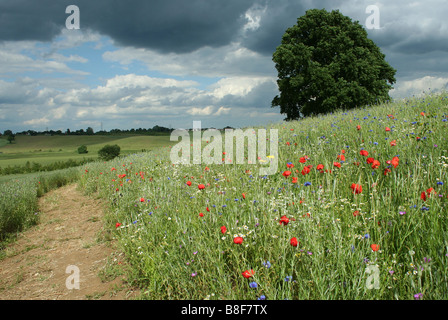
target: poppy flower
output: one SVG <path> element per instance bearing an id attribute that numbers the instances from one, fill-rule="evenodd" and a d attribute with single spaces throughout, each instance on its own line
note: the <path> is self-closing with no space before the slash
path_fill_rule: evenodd
<path id="1" fill-rule="evenodd" d="M 242 194 L 243 199 L 247 198 L 246 197 L 245 193 L 242 193 Z"/>
<path id="2" fill-rule="evenodd" d="M 361 150 L 360 153 L 360 155 L 364 156 L 368 156 L 369 152 L 368 154 L 368 151 L 364 150 Z"/>
<path id="3" fill-rule="evenodd" d="M 356 125 L 358 126 L 356 127 L 358 131 L 362 128 L 361 127 L 360 125 Z"/>
<path id="4" fill-rule="evenodd" d="M 192 182 L 191 184 L 191 181 L 188 181 L 185 183 L 189 186 L 191 186 Z"/>
<path id="5" fill-rule="evenodd" d="M 370 157 L 366 159 L 366 161 L 369 165 L 370 164 L 374 162 L 374 158 Z"/>
<path id="6" fill-rule="evenodd" d="M 297 177 L 293 177 L 292 179 L 292 183 L 297 183 L 298 182 L 298 178 Z"/>
<path id="7" fill-rule="evenodd" d="M 205 185 L 203 184 L 199 184 L 198 187 L 199 190 L 201 190 L 205 188 Z"/>
<path id="8" fill-rule="evenodd" d="M 243 238 L 241 237 L 235 237 L 233 240 L 234 243 L 237 244 L 242 244 L 243 242 Z"/>
<path id="9" fill-rule="evenodd" d="M 322 164 L 318 164 L 320 165 L 317 165 L 316 169 L 318 170 L 322 170 L 324 167 L 324 165 Z"/>
<path id="10" fill-rule="evenodd" d="M 290 244 L 295 247 L 297 247 L 298 243 L 299 243 L 296 237 L 294 237 L 290 239 Z"/>
<path id="11" fill-rule="evenodd" d="M 221 229 L 221 233 L 224 234 L 226 233 L 227 229 L 225 226 L 223 226 L 219 229 Z"/>
<path id="12" fill-rule="evenodd" d="M 372 164 L 372 169 L 376 169 L 380 166 L 380 162 L 378 160 L 374 160 Z"/>
<path id="13" fill-rule="evenodd" d="M 209 207 L 206 207 L 206 211 L 209 212 L 210 212 L 210 211 Z"/>
<path id="14" fill-rule="evenodd" d="M 345 161 L 345 156 L 341 154 L 337 156 L 337 160 L 338 159 L 342 161 Z"/>
<path id="15" fill-rule="evenodd" d="M 287 225 L 289 223 L 289 219 L 285 216 L 287 215 L 285 215 L 281 217 L 279 223 L 285 225 Z"/>
<path id="16" fill-rule="evenodd" d="M 291 171 L 286 170 L 288 171 L 284 171 L 282 175 L 285 177 L 289 177 L 287 176 L 291 175 Z"/>
<path id="17" fill-rule="evenodd" d="M 385 131 L 391 131 L 391 130 L 388 126 L 387 128 L 386 126 Z"/>
<path id="18" fill-rule="evenodd" d="M 304 167 L 301 172 L 302 175 L 305 175 L 309 173 L 310 171 L 311 170 L 307 167 Z"/>
<path id="19" fill-rule="evenodd" d="M 390 143 L 391 146 L 396 146 L 396 140 L 392 140 Z"/>
<path id="20" fill-rule="evenodd" d="M 333 165 L 336 167 L 340 168 L 341 166 L 342 165 L 338 162 L 334 162 Z"/>
<path id="21" fill-rule="evenodd" d="M 205 215 L 201 212 L 200 214 L 199 212 L 199 216 L 202 217 Z"/>
<path id="22" fill-rule="evenodd" d="M 286 166 L 288 167 L 286 168 L 292 168 L 295 166 L 290 162 L 288 162 Z"/>
<path id="23" fill-rule="evenodd" d="M 242 273 L 243 277 L 248 278 L 252 277 L 255 273 L 253 269 L 249 270 L 247 270 L 243 272 Z"/>
<path id="24" fill-rule="evenodd" d="M 306 157 L 301 157 L 299 160 L 299 162 L 304 163 L 307 161 L 307 157 L 305 156 Z"/>
<path id="25" fill-rule="evenodd" d="M 351 185 L 351 189 L 352 189 L 354 194 L 358 194 L 362 192 L 362 186 L 354 183 Z"/>
<path id="26" fill-rule="evenodd" d="M 117 227 L 115 228 L 117 228 L 121 226 L 121 223 L 117 222 L 115 226 Z"/>
<path id="27" fill-rule="evenodd" d="M 360 215 L 359 211 L 357 210 L 353 212 L 353 216 L 355 217 Z"/>
<path id="28" fill-rule="evenodd" d="M 140 199 L 140 202 L 144 202 L 145 200 L 142 196 Z"/>
<path id="29" fill-rule="evenodd" d="M 377 244 L 373 244 L 370 246 L 371 248 L 374 252 L 379 250 L 379 245 Z"/>
<path id="30" fill-rule="evenodd" d="M 386 175 L 391 172 L 391 170 L 387 168 L 385 168 L 384 173 L 384 175 Z"/>
<path id="31" fill-rule="evenodd" d="M 394 167 L 395 168 L 398 166 L 399 162 L 399 158 L 395 156 L 392 160 L 391 163 Z"/>

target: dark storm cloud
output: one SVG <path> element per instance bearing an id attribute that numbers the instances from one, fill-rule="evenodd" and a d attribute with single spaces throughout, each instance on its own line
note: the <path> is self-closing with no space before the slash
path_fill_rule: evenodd
<path id="1" fill-rule="evenodd" d="M 112 1 L 108 0 L 82 1 L 67 0 L 57 1 L 53 0 L 27 1 L 8 0 L 0 4 L 1 19 L 0 24 L 0 40 L 30 40 L 49 41 L 60 32 L 61 28 L 65 28 L 65 20 L 69 15 L 65 13 L 65 8 L 69 5 L 78 5 L 80 12 L 80 29 L 88 28 L 110 37 L 120 45 L 151 49 L 161 52 L 172 52 L 177 53 L 190 52 L 205 46 L 218 47 L 232 42 L 246 21 L 244 14 L 254 1 L 246 0 L 150 0 Z"/>
<path id="2" fill-rule="evenodd" d="M 323 0 L 313 1 L 305 1 L 287 0 L 283 1 L 273 0 L 267 0 L 257 5 L 266 7 L 265 12 L 262 16 L 260 22 L 260 27 L 247 33 L 247 37 L 244 44 L 247 48 L 265 55 L 272 55 L 281 42 L 282 37 L 287 29 L 297 24 L 297 19 L 305 14 L 307 10 L 315 8 L 330 11 L 336 8 L 341 1 L 328 1 Z"/>

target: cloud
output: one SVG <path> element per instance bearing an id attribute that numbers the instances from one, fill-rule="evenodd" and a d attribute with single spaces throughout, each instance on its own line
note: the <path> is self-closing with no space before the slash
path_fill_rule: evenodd
<path id="1" fill-rule="evenodd" d="M 442 90 L 448 90 L 448 77 L 440 77 L 426 76 L 424 77 L 407 81 L 403 81 L 390 92 L 391 97 L 398 99 L 409 97 L 413 95 L 418 96 L 426 93 L 435 92 L 439 92 Z"/>

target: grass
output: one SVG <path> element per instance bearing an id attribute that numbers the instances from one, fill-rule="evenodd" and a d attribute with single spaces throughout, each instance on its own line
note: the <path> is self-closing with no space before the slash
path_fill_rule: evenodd
<path id="1" fill-rule="evenodd" d="M 259 299 L 380 300 L 448 300 L 448 239 L 447 192 L 448 142 L 447 137 L 448 95 L 444 93 L 304 119 L 299 121 L 271 125 L 265 129 L 277 129 L 279 140 L 278 158 L 268 160 L 278 162 L 278 171 L 271 175 L 260 176 L 257 171 L 267 163 L 175 165 L 170 161 L 170 147 L 162 147 L 149 152 L 135 153 L 106 162 L 89 163 L 77 169 L 78 184 L 87 194 L 108 200 L 109 206 L 105 219 L 106 229 L 118 242 L 119 249 L 125 254 L 127 281 L 140 287 L 143 299 L 221 299 L 254 300 Z M 8 195 L 7 206 L 17 207 L 29 205 L 24 199 L 37 197 L 36 179 L 33 183 L 10 182 L 1 184 L 3 194 Z M 380 162 L 378 167 L 372 167 L 369 157 Z M 400 160 L 397 166 L 391 161 L 395 156 Z M 33 206 L 22 210 L 33 214 Z M 116 270 L 110 269 L 104 275 L 115 274 Z M 297 239 L 298 246 L 291 245 L 293 237 Z M 243 238 L 239 245 L 234 242 L 237 237 Z M 363 149 L 369 155 L 360 155 Z"/>
<path id="2" fill-rule="evenodd" d="M 118 144 L 121 149 L 121 154 L 126 155 L 145 150 L 149 151 L 160 147 L 172 144 L 169 140 L 169 136 L 147 136 L 125 135 L 99 136 L 101 135 L 61 136 L 47 136 L 43 135 L 39 136 L 34 136 L 18 135 L 12 144 L 7 143 L 6 138 L 0 138 L 0 167 L 4 167 L 18 165 L 24 165 L 28 162 L 35 162 L 41 164 L 50 164 L 57 161 L 66 161 L 70 159 L 79 161 L 85 158 L 98 158 L 98 151 L 107 144 Z M 82 145 L 86 145 L 88 150 L 88 154 L 77 154 L 77 148 Z"/>
<path id="3" fill-rule="evenodd" d="M 111 204 L 107 218 L 108 227 L 117 239 L 131 266 L 128 277 L 141 287 L 144 299 L 323 299 L 337 300 L 344 299 L 448 299 L 448 232 L 446 172 L 448 156 L 447 126 L 448 98 L 446 94 L 429 96 L 273 125 L 265 129 L 277 129 L 279 134 L 278 170 L 274 175 L 260 176 L 256 173 L 263 163 L 251 164 L 172 165 L 168 149 L 133 155 L 106 163 L 87 164 L 79 182 L 87 194 L 97 192 Z M 379 168 L 374 168 L 366 160 L 370 157 L 379 161 Z M 362 185 L 362 193 L 353 193 L 352 184 Z M 389 163 L 396 155 L 400 159 L 397 167 Z M 285 226 L 279 222 L 284 215 L 290 220 Z M 246 270 L 255 272 L 248 279 L 242 275 Z M 296 247 L 289 243 L 294 236 L 300 244 Z M 244 238 L 241 244 L 233 243 L 236 236 Z M 379 288 L 371 288 L 374 280 L 378 281 Z M 368 156 L 360 155 L 361 149 L 369 152 Z M 206 189 L 198 190 L 198 184 L 204 184 Z M 285 178 L 284 171 L 290 171 L 291 175 Z M 304 166 L 311 166 L 306 174 Z M 222 234 L 222 225 L 228 229 Z"/>

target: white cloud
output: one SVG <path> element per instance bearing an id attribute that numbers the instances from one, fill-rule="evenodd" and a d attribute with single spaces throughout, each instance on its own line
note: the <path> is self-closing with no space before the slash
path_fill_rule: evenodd
<path id="1" fill-rule="evenodd" d="M 206 116 L 211 115 L 213 111 L 213 107 L 212 106 L 208 106 L 204 108 L 198 108 L 194 107 L 187 111 L 187 113 L 193 116 L 198 116 L 196 115 L 202 116 Z"/>
<path id="2" fill-rule="evenodd" d="M 435 92 L 448 89 L 448 78 L 430 76 L 426 76 L 421 78 L 405 81 L 399 82 L 390 92 L 391 97 L 398 99 L 409 97 L 413 95 L 418 96 L 424 94 L 424 93 Z"/>
<path id="3" fill-rule="evenodd" d="M 37 125 L 41 125 L 49 123 L 51 121 L 48 118 L 44 117 L 43 118 L 35 119 L 28 120 L 23 122 L 23 124 L 28 125 L 34 126 Z"/>

